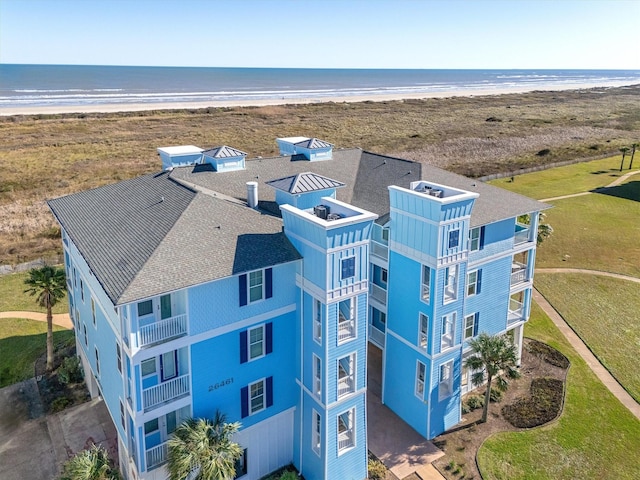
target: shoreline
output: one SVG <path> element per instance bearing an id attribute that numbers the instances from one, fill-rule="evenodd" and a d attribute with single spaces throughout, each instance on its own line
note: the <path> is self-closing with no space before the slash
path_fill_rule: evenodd
<path id="1" fill-rule="evenodd" d="M 566 85 L 549 85 L 504 87 L 499 89 L 464 89 L 441 92 L 425 92 L 409 94 L 405 93 L 391 94 L 376 94 L 357 96 L 327 96 L 296 98 L 278 98 L 254 100 L 215 100 L 194 102 L 124 103 L 53 106 L 11 107 L 6 108 L 0 107 L 0 117 L 25 115 L 103 113 L 115 113 L 149 111 L 163 111 L 193 109 L 243 107 L 254 107 L 327 103 L 350 103 L 416 100 L 435 98 L 498 96 L 512 94 L 522 94 L 536 92 L 577 91 L 582 90 L 619 88 L 630 87 L 634 85 L 623 82 L 610 82 L 606 84 L 585 83 Z"/>

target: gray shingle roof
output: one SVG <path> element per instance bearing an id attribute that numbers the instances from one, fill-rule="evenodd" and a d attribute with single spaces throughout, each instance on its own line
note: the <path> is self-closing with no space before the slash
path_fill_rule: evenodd
<path id="1" fill-rule="evenodd" d="M 295 145 L 310 149 L 323 148 L 332 147 L 334 144 L 315 138 L 309 138 L 295 143 Z"/>
<path id="2" fill-rule="evenodd" d="M 310 172 L 305 172 L 279 179 L 266 182 L 266 184 L 283 191 L 293 194 L 297 194 L 328 189 L 343 187 L 344 183 Z"/>
<path id="3" fill-rule="evenodd" d="M 214 147 L 203 151 L 202 153 L 207 156 L 214 158 L 226 158 L 242 156 L 246 156 L 247 153 L 229 146 L 224 145 L 222 146 Z"/>

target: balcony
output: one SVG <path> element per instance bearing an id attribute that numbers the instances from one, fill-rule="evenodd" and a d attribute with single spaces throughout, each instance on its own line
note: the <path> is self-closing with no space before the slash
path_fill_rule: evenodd
<path id="1" fill-rule="evenodd" d="M 517 262 L 513 262 L 512 265 L 511 282 L 511 286 L 513 286 L 527 281 L 527 274 L 526 270 L 527 266 L 524 264 Z"/>
<path id="2" fill-rule="evenodd" d="M 338 433 L 338 451 L 352 447 L 354 446 L 353 437 L 353 432 L 349 430 Z"/>
<path id="3" fill-rule="evenodd" d="M 530 241 L 530 230 L 528 225 L 516 224 L 515 232 L 514 237 L 514 245 L 518 245 Z"/>
<path id="4" fill-rule="evenodd" d="M 351 319 L 351 320 L 344 319 L 341 315 L 338 325 L 338 342 L 342 342 L 350 339 L 355 338 L 356 335 L 355 320 Z"/>
<path id="5" fill-rule="evenodd" d="M 355 384 L 353 375 L 347 375 L 338 379 L 338 397 L 342 397 L 342 396 L 355 391 Z"/>
<path id="6" fill-rule="evenodd" d="M 376 257 L 384 261 L 388 261 L 388 247 L 373 240 L 370 242 L 371 246 L 371 254 Z"/>
<path id="7" fill-rule="evenodd" d="M 383 288 L 377 285 L 372 283 L 370 293 L 371 297 L 382 305 L 387 305 L 387 291 Z"/>
<path id="8" fill-rule="evenodd" d="M 169 318 L 140 327 L 137 336 L 138 345 L 140 348 L 163 342 L 171 339 L 186 335 L 187 331 L 187 316 L 184 314 Z"/>
<path id="9" fill-rule="evenodd" d="M 523 303 L 511 298 L 509 303 L 508 318 L 508 324 L 514 323 L 523 320 L 524 316 L 524 308 Z"/>
<path id="10" fill-rule="evenodd" d="M 190 376 L 187 374 L 164 382 L 149 388 L 143 390 L 143 399 L 144 411 L 146 412 L 158 407 L 168 402 L 184 397 L 190 393 Z"/>
<path id="11" fill-rule="evenodd" d="M 377 346 L 384 350 L 385 344 L 385 333 L 381 331 L 377 328 L 372 325 L 369 325 L 369 340 Z"/>
<path id="12" fill-rule="evenodd" d="M 166 462 L 167 458 L 167 442 L 164 443 L 146 450 L 146 462 L 147 470 L 153 469 L 161 465 Z"/>

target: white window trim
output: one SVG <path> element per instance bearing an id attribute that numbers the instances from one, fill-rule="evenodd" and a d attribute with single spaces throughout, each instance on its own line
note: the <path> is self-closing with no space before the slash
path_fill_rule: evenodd
<path id="1" fill-rule="evenodd" d="M 358 270 L 358 263 L 356 255 L 351 255 L 344 257 L 340 258 L 340 280 L 343 281 L 351 279 L 353 279 L 357 276 L 356 273 Z M 343 274 L 343 262 L 350 259 L 353 259 L 354 265 L 354 272 L 353 276 L 343 277 L 342 272 Z"/>
<path id="2" fill-rule="evenodd" d="M 356 339 L 357 337 L 357 297 L 354 296 L 340 301 L 337 304 L 338 311 L 337 320 L 337 345 L 341 345 Z M 345 321 L 346 323 L 353 322 L 353 333 L 351 336 L 340 339 L 340 326 L 342 322 L 340 320 L 340 304 L 345 301 L 349 301 L 349 317 Z"/>
<path id="3" fill-rule="evenodd" d="M 313 382 L 314 380 L 313 391 L 314 395 L 318 398 L 322 398 L 322 384 L 323 386 L 322 363 L 320 357 L 313 353 L 313 362 L 312 366 L 313 370 Z M 318 371 L 317 368 L 318 364 L 320 367 L 320 377 L 317 376 Z"/>
<path id="4" fill-rule="evenodd" d="M 84 283 L 82 279 L 80 279 L 80 288 L 81 300 L 84 305 L 85 303 L 84 284 Z"/>
<path id="5" fill-rule="evenodd" d="M 322 418 L 318 412 L 314 409 L 312 409 L 312 423 L 311 421 L 312 429 L 312 450 L 319 456 L 321 455 L 322 443 Z M 317 431 L 318 425 L 320 426 L 320 432 Z"/>
<path id="6" fill-rule="evenodd" d="M 442 316 L 441 333 L 441 337 L 440 348 L 441 352 L 449 349 L 455 347 L 455 325 L 457 317 L 456 312 L 452 312 Z M 445 332 L 445 324 L 451 324 L 451 330 L 450 334 Z M 450 338 L 446 345 L 444 340 L 448 340 Z M 448 319 L 452 319 L 449 323 Z"/>
<path id="7" fill-rule="evenodd" d="M 458 299 L 458 291 L 460 271 L 460 264 L 456 264 L 445 268 L 444 275 L 443 304 L 448 304 L 453 302 Z M 447 296 L 450 284 L 452 287 L 452 295 Z M 450 278 L 453 278 L 452 286 L 450 283 Z M 453 271 L 453 275 L 450 273 Z"/>
<path id="8" fill-rule="evenodd" d="M 313 336 L 314 340 L 318 345 L 322 345 L 323 321 L 322 307 L 322 303 L 318 299 L 314 299 L 313 316 Z"/>
<path id="9" fill-rule="evenodd" d="M 463 340 L 467 340 L 476 336 L 477 334 L 478 333 L 474 330 L 476 313 L 471 314 L 467 315 L 464 318 L 463 333 Z M 472 334 L 471 336 L 467 336 L 467 331 L 468 327 L 467 322 L 470 318 L 471 320 L 471 326 Z"/>
<path id="10" fill-rule="evenodd" d="M 475 270 L 469 271 L 467 274 L 467 284 L 465 289 L 465 293 L 467 297 L 473 296 L 477 295 L 478 275 L 479 270 L 477 269 Z M 475 279 L 472 283 L 470 280 L 471 275 L 474 274 L 475 272 Z M 469 293 L 469 289 L 473 284 L 473 293 Z"/>
<path id="11" fill-rule="evenodd" d="M 343 411 L 336 416 L 336 430 L 337 440 L 336 444 L 337 446 L 338 456 L 339 456 L 355 448 L 357 444 L 356 443 L 356 431 L 355 426 L 356 420 L 357 409 L 355 406 Z M 340 422 L 340 417 L 346 413 L 350 413 L 349 417 L 350 421 L 349 429 L 346 431 L 351 431 L 351 445 L 347 447 L 340 449 L 339 442 L 339 438 L 340 434 L 339 430 Z"/>
<path id="12" fill-rule="evenodd" d="M 265 300 L 266 294 L 265 269 L 259 269 L 248 272 L 247 277 L 247 304 L 255 304 Z M 261 272 L 261 298 L 251 301 L 251 275 L 257 272 Z"/>
<path id="13" fill-rule="evenodd" d="M 421 265 L 421 284 L 420 299 L 428 305 L 430 302 L 431 278 L 431 267 L 425 265 Z M 428 269 L 428 276 L 426 277 L 427 283 L 425 283 L 425 268 Z"/>
<path id="14" fill-rule="evenodd" d="M 263 378 L 254 382 L 253 382 L 248 385 L 248 412 L 250 416 L 261 412 L 266 409 L 267 396 L 266 387 L 267 389 L 266 382 L 266 378 Z M 252 391 L 252 386 L 256 385 L 262 383 L 262 406 L 259 410 L 253 411 L 252 398 L 251 389 Z"/>
<path id="15" fill-rule="evenodd" d="M 260 325 L 254 326 L 247 329 L 247 362 L 258 360 L 262 358 L 266 355 L 266 332 L 265 323 Z M 258 329 L 262 329 L 262 337 L 261 344 L 262 342 L 261 354 L 255 357 L 251 357 L 251 332 Z"/>
<path id="16" fill-rule="evenodd" d="M 94 327 L 96 327 L 97 329 L 96 306 L 95 301 L 92 295 L 91 297 L 91 304 L 92 320 Z"/>
<path id="17" fill-rule="evenodd" d="M 476 228 L 471 228 L 469 231 L 469 251 L 472 252 L 478 251 L 480 250 L 480 246 L 481 228 L 483 227 L 474 227 Z M 473 248 L 474 240 L 476 243 L 476 248 Z M 474 239 L 474 233 L 477 232 L 477 235 Z"/>
<path id="18" fill-rule="evenodd" d="M 95 357 L 96 363 L 96 373 L 99 377 L 101 373 L 100 364 L 100 358 L 99 351 L 97 346 L 94 346 Z"/>
<path id="19" fill-rule="evenodd" d="M 342 356 L 336 360 L 336 397 L 339 399 L 356 392 L 357 390 L 357 351 L 354 351 Z M 339 374 L 340 368 L 340 361 L 348 357 L 349 361 L 350 371 L 348 375 L 343 378 L 351 379 L 351 390 L 340 395 L 340 378 Z"/>
<path id="20" fill-rule="evenodd" d="M 453 359 L 444 363 L 439 366 L 438 391 L 438 395 L 440 401 L 453 395 L 453 364 L 454 362 Z M 447 380 L 443 380 L 443 369 L 448 370 L 448 375 L 446 379 Z"/>
<path id="21" fill-rule="evenodd" d="M 414 395 L 422 401 L 424 401 L 424 397 L 426 380 L 426 365 L 417 359 L 416 363 L 415 386 Z M 421 365 L 423 368 L 423 378 L 424 379 L 420 380 L 420 369 Z M 422 388 L 422 393 L 419 392 L 420 385 Z"/>
<path id="22" fill-rule="evenodd" d="M 119 343 L 117 341 L 116 344 L 116 359 L 118 372 L 122 375 L 123 373 L 122 351 L 122 349 Z"/>
<path id="23" fill-rule="evenodd" d="M 159 370 L 157 362 L 158 362 L 157 357 L 154 357 L 140 361 L 140 375 L 142 379 L 154 375 L 159 375 Z M 143 373 L 143 369 L 142 364 L 151 361 L 155 362 L 154 363 L 154 371 L 150 373 L 146 374 Z"/>
<path id="24" fill-rule="evenodd" d="M 452 229 L 448 231 L 447 239 L 447 243 L 448 249 L 452 249 L 459 248 L 460 246 L 460 229 L 458 228 L 456 229 Z M 458 240 L 456 245 L 452 246 L 451 245 L 451 237 L 454 232 L 458 232 Z"/>
<path id="25" fill-rule="evenodd" d="M 418 339 L 418 347 L 424 350 L 428 350 L 429 328 L 429 316 L 421 312 L 419 314 L 419 322 L 418 328 L 419 326 Z M 422 327 L 423 322 L 422 321 L 424 317 L 426 320 L 426 330 L 424 333 Z"/>

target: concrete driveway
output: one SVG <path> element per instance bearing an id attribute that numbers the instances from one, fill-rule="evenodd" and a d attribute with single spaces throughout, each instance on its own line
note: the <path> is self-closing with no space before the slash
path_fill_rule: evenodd
<path id="1" fill-rule="evenodd" d="M 44 416 L 35 378 L 0 389 L 0 477 L 4 480 L 45 480 L 58 478 L 63 464 L 71 456 L 94 443 L 104 445 L 113 457 L 117 458 L 117 438 L 115 429 L 102 400 L 98 399 L 70 408 L 57 414 Z"/>

